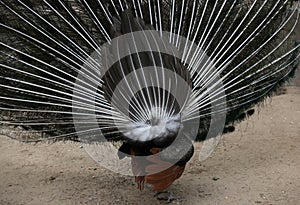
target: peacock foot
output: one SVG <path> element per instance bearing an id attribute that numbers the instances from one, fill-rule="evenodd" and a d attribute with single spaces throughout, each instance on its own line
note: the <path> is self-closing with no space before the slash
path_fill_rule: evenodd
<path id="1" fill-rule="evenodd" d="M 157 198 L 155 199 L 161 200 L 168 201 L 166 202 L 171 202 L 175 200 L 180 201 L 184 200 L 183 199 L 183 197 L 178 196 L 174 196 L 172 191 L 164 190 L 166 191 L 158 192 L 153 196 Z"/>

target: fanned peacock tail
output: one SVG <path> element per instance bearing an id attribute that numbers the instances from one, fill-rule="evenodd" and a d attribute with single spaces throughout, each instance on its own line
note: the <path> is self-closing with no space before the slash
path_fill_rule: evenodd
<path id="1" fill-rule="evenodd" d="M 294 8 L 292 2 L 287 0 L 267 1 L 260 0 L 236 1 L 146 0 L 50 0 L 20 0 L 16 1 L 0 0 L 0 43 L 1 47 L 0 58 L 0 103 L 2 132 L 13 138 L 26 141 L 71 139 L 75 141 L 80 134 L 94 138 L 101 131 L 108 140 L 117 141 L 125 137 L 131 140 L 141 140 L 140 136 L 147 132 L 156 132 L 159 136 L 165 134 L 160 130 L 149 130 L 153 124 L 168 128 L 168 135 L 176 134 L 182 124 L 192 124 L 197 120 L 197 140 L 204 140 L 210 127 L 225 115 L 225 125 L 229 126 L 235 122 L 243 119 L 254 105 L 262 101 L 293 75 L 299 58 L 299 45 L 296 41 L 294 32 L 299 18 L 298 2 Z M 139 33 L 146 38 L 138 43 L 113 40 L 125 35 L 129 36 L 133 33 Z M 141 52 L 136 48 L 140 45 L 144 45 L 147 51 Z M 111 60 L 121 56 L 123 52 L 130 54 L 116 60 Z M 215 131 L 214 136 L 220 134 L 224 129 Z M 111 65 L 107 67 L 105 61 L 112 61 Z M 184 81 L 187 86 L 181 86 L 180 80 Z M 85 128 L 77 131 L 76 125 Z M 216 121 L 212 122 L 212 116 L 217 116 Z M 182 101 L 178 102 L 177 96 L 181 96 Z M 153 140 L 147 135 L 144 140 Z M 123 110 L 125 103 L 129 108 Z M 175 75 L 171 78 L 168 71 Z M 146 68 L 153 68 L 148 73 Z"/>

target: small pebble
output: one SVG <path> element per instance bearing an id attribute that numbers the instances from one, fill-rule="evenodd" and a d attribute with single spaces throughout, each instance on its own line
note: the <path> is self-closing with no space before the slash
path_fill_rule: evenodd
<path id="1" fill-rule="evenodd" d="M 51 181 L 55 180 L 57 178 L 54 176 L 52 176 L 48 179 Z"/>
<path id="2" fill-rule="evenodd" d="M 215 181 L 219 180 L 221 178 L 217 177 L 213 177 L 212 179 Z"/>

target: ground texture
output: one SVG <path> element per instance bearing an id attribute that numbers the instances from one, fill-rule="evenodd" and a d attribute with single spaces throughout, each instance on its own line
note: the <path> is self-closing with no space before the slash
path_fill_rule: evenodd
<path id="1" fill-rule="evenodd" d="M 218 147 L 211 157 L 203 162 L 197 161 L 197 152 L 181 178 L 171 186 L 171 190 L 177 195 L 184 197 L 183 201 L 174 201 L 170 204 L 233 205 L 247 204 L 276 205 L 299 205 L 300 196 L 300 87 L 287 87 L 287 94 L 276 96 L 268 100 L 264 104 L 257 108 L 255 115 L 238 125 L 235 133 L 224 135 Z M 150 187 L 146 187 L 144 191 L 138 191 L 132 177 L 119 175 L 105 169 L 92 160 L 81 147 L 79 143 L 65 143 L 61 142 L 53 144 L 25 144 L 11 140 L 5 137 L 0 137 L 0 201 L 0 205 L 13 204 L 52 204 L 142 204 L 163 204 L 167 203 L 156 200 Z"/>

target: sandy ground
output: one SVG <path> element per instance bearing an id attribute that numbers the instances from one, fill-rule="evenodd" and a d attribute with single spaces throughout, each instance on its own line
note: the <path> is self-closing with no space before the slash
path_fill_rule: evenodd
<path id="1" fill-rule="evenodd" d="M 196 157 L 189 163 L 182 177 L 171 186 L 171 190 L 177 195 L 185 197 L 183 201 L 173 201 L 174 204 L 228 205 L 252 204 L 271 205 L 295 205 L 300 203 L 300 87 L 288 87 L 288 94 L 276 96 L 266 102 L 254 116 L 237 126 L 236 132 L 225 135 L 214 154 L 204 162 L 199 162 Z M 37 204 L 124 204 L 165 204 L 166 202 L 156 201 L 149 186 L 142 192 L 137 190 L 132 177 L 119 175 L 104 169 L 88 156 L 78 143 L 71 143 L 39 144 L 35 145 L 16 142 L 4 137 L 0 137 L 0 204 Z"/>

